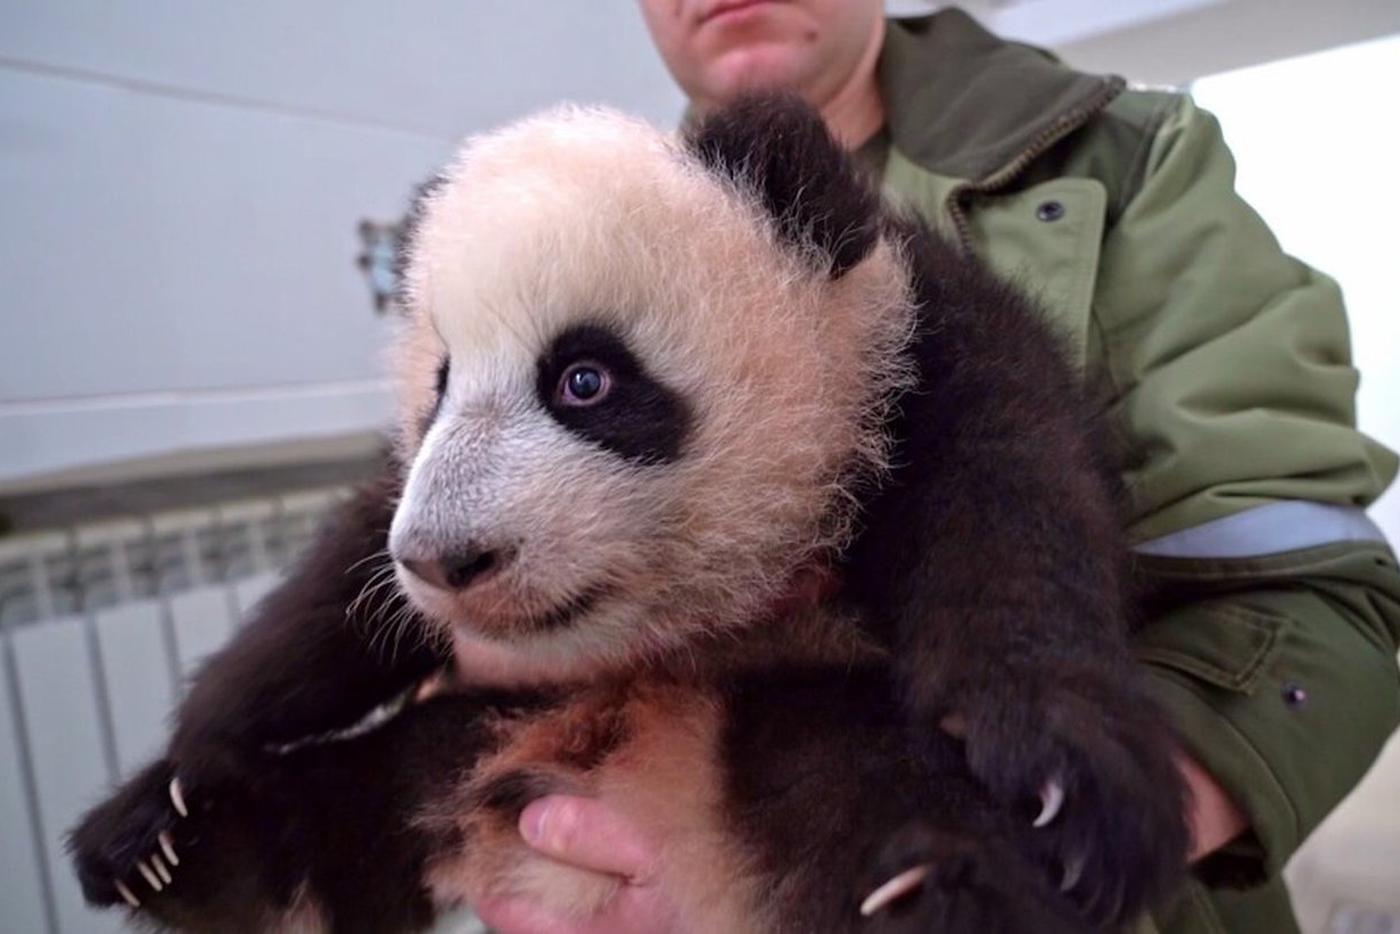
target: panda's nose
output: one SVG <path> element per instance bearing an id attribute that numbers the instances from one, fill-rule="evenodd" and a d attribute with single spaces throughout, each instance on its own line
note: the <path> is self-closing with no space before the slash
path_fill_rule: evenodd
<path id="1" fill-rule="evenodd" d="M 444 554 L 435 558 L 401 559 L 400 563 L 414 576 L 440 590 L 461 591 L 492 576 L 502 566 L 505 556 L 499 551 L 474 547 L 469 547 Z"/>

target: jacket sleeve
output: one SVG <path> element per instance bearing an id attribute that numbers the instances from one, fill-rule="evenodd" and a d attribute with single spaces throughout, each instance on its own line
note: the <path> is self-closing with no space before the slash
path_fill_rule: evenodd
<path id="1" fill-rule="evenodd" d="M 1276 874 L 1304 838 L 1358 781 L 1400 719 L 1400 682 L 1395 661 L 1400 629 L 1400 577 L 1393 553 L 1363 511 L 1395 474 L 1395 456 L 1355 430 L 1354 394 L 1359 376 L 1351 365 L 1345 317 L 1336 283 L 1283 253 L 1267 227 L 1234 191 L 1234 165 L 1215 120 L 1186 98 L 1170 97 L 1150 143 L 1143 178 L 1104 241 L 1094 307 L 1113 395 L 1112 420 L 1125 449 L 1136 569 L 1146 592 L 1148 617 L 1135 643 L 1188 748 L 1235 798 L 1251 821 L 1251 832 L 1199 867 L 1208 882 L 1247 885 Z"/>

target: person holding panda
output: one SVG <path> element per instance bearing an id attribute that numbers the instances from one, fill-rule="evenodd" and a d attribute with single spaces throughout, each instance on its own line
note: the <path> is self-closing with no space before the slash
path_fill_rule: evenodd
<path id="1" fill-rule="evenodd" d="M 1076 351 L 1086 380 L 1104 391 L 1129 493 L 1129 531 L 1149 617 L 1134 646 L 1189 752 L 1180 763 L 1191 794 L 1193 878 L 1183 896 L 1152 920 L 1160 931 L 1296 929 L 1280 873 L 1290 855 L 1365 772 L 1400 719 L 1395 657 L 1400 635 L 1400 573 L 1383 536 L 1362 511 L 1395 477 L 1396 457 L 1356 430 L 1345 317 L 1336 283 L 1282 253 L 1266 226 L 1233 191 L 1233 163 L 1215 120 L 1181 94 L 1126 89 L 1121 79 L 1078 74 L 1040 50 L 998 40 L 957 9 L 886 22 L 881 0 L 638 0 L 647 26 L 672 75 L 700 114 L 756 86 L 793 89 L 820 110 L 833 134 L 881 177 L 886 191 L 997 270 L 1033 287 Z M 519 826 L 525 841 L 555 859 L 630 879 L 601 915 L 582 921 L 553 917 L 535 904 L 504 900 L 475 907 L 501 933 L 686 930 L 666 892 L 651 882 L 658 845 L 593 800 L 553 796 L 526 806 Z"/>

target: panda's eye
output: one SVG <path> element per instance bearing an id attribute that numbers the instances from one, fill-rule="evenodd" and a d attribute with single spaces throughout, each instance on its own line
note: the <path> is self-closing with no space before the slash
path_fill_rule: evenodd
<path id="1" fill-rule="evenodd" d="M 567 406 L 583 407 L 596 404 L 606 397 L 611 389 L 612 379 L 607 370 L 598 364 L 590 362 L 581 362 L 570 365 L 561 375 L 557 396 L 560 403 Z"/>

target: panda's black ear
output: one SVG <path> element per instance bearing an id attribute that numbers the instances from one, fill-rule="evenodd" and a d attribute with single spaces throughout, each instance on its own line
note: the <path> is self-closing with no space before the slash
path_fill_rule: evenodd
<path id="1" fill-rule="evenodd" d="M 818 112 L 796 95 L 777 93 L 748 94 L 700 118 L 686 133 L 686 145 L 706 167 L 754 193 L 771 216 L 781 239 L 804 251 L 816 251 L 835 279 L 863 260 L 879 239 L 881 206 L 878 192 L 827 129 Z"/>

